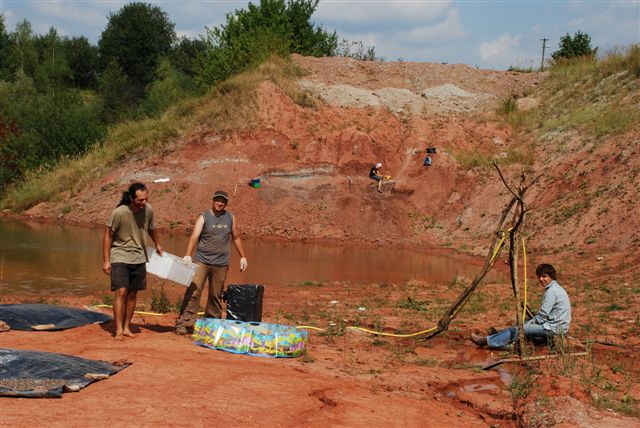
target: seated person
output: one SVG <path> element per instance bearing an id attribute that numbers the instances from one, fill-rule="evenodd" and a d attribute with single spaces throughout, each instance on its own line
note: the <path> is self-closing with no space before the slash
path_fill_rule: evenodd
<path id="1" fill-rule="evenodd" d="M 536 269 L 536 274 L 541 285 L 545 289 L 539 312 L 525 323 L 523 327 L 525 336 L 528 340 L 537 341 L 546 341 L 556 335 L 565 335 L 569 330 L 571 319 L 571 304 L 567 293 L 564 289 L 556 280 L 556 270 L 551 264 L 541 264 Z M 488 336 L 471 333 L 471 340 L 479 346 L 486 346 L 490 348 L 500 348 L 516 341 L 518 334 L 518 327 L 510 327 Z"/>
<path id="2" fill-rule="evenodd" d="M 371 169 L 369 175 L 370 178 L 378 182 L 377 186 L 377 190 L 378 192 L 382 192 L 381 187 L 383 178 L 384 178 L 380 171 L 379 171 L 382 166 L 382 163 L 376 163 Z"/>

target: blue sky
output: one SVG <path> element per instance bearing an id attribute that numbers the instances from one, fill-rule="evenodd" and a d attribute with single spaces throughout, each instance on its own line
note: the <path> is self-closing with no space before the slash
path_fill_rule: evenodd
<path id="1" fill-rule="evenodd" d="M 564 1 L 556 0 L 519 1 L 495 0 L 491 1 L 475 0 L 460 1 L 388 0 L 384 1 L 364 0 L 321 0 L 313 18 L 315 23 L 331 31 L 336 30 L 340 37 L 374 46 L 377 55 L 388 61 L 416 61 L 462 63 L 483 68 L 504 69 L 511 65 L 525 67 L 540 65 L 542 38 L 549 38 L 547 54 L 557 49 L 560 36 L 580 30 L 591 36 L 593 46 L 598 46 L 601 53 L 613 48 L 640 42 L 640 0 L 607 1 L 579 0 Z M 127 2 L 112 0 L 91 1 L 85 0 L 0 0 L 0 12 L 4 14 L 8 30 L 13 31 L 17 23 L 23 19 L 30 21 L 36 34 L 44 34 L 53 25 L 62 36 L 86 36 L 91 42 L 96 43 L 105 27 L 109 13 L 117 12 Z M 157 5 L 167 12 L 179 35 L 194 37 L 205 33 L 205 28 L 224 24 L 226 13 L 246 7 L 248 1 L 214 0 L 191 0 L 146 1 Z"/>

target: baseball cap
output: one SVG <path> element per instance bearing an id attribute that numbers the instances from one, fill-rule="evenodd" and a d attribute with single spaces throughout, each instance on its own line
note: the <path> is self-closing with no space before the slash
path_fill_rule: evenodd
<path id="1" fill-rule="evenodd" d="M 224 198 L 228 203 L 229 198 L 227 192 L 220 190 L 218 190 L 213 194 L 212 199 L 219 198 Z"/>

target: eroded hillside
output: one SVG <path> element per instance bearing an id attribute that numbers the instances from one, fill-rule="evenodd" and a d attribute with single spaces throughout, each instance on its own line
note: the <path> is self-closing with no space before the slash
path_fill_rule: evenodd
<path id="1" fill-rule="evenodd" d="M 441 245 L 483 255 L 499 214 L 509 196 L 489 162 L 496 158 L 508 177 L 514 180 L 524 171 L 527 177 L 544 174 L 528 194 L 530 248 L 537 254 L 552 253 L 569 260 L 602 261 L 611 274 L 633 275 L 639 239 L 636 199 L 640 157 L 638 132 L 633 130 L 586 139 L 580 130 L 517 128 L 495 112 L 510 97 L 520 98 L 518 103 L 541 113 L 558 114 L 544 106 L 563 94 L 545 89 L 546 74 L 479 70 L 463 65 L 360 62 L 351 59 L 294 57 L 294 61 L 307 72 L 296 84 L 308 94 L 308 103 L 296 103 L 271 81 L 261 83 L 256 92 L 256 125 L 242 132 L 219 132 L 205 119 L 160 153 L 142 152 L 129 156 L 78 194 L 60 202 L 40 204 L 26 213 L 36 216 L 58 217 L 71 222 L 100 224 L 129 182 L 136 179 L 150 184 L 151 201 L 158 214 L 160 227 L 177 230 L 188 229 L 199 212 L 208 207 L 211 191 L 222 187 L 234 195 L 229 208 L 237 214 L 246 236 L 357 242 L 378 242 L 408 246 Z M 638 105 L 638 77 L 629 73 L 601 88 L 606 93 L 625 87 L 625 102 Z M 371 164 L 382 161 L 384 173 L 392 177 L 381 195 L 367 176 Z M 431 167 L 423 166 L 425 147 L 437 147 Z M 251 179 L 261 178 L 261 188 L 255 189 L 246 184 Z M 585 95 L 585 102 L 602 102 L 602 98 Z M 169 178 L 169 182 L 153 183 L 160 178 Z"/>

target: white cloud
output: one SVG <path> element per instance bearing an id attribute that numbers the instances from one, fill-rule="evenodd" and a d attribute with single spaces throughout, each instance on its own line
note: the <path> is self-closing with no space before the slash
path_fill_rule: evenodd
<path id="1" fill-rule="evenodd" d="M 315 21 L 327 25 L 331 23 L 341 23 L 375 25 L 377 24 L 383 27 L 431 22 L 444 16 L 452 6 L 452 1 L 448 0 L 442 1 L 421 1 L 399 0 L 388 0 L 383 2 L 361 1 L 321 0 L 313 17 Z"/>
<path id="2" fill-rule="evenodd" d="M 487 42 L 483 42 L 479 47 L 477 52 L 484 61 L 497 61 L 513 56 L 513 51 L 519 46 L 522 36 L 520 35 L 512 36 L 508 34 L 503 34 L 494 40 Z"/>
<path id="3" fill-rule="evenodd" d="M 439 44 L 455 40 L 463 39 L 467 34 L 460 20 L 457 9 L 451 9 L 447 14 L 445 19 L 442 21 L 430 26 L 418 27 L 412 29 L 399 35 L 403 39 L 408 42 L 414 44 L 423 44 L 432 45 Z"/>

